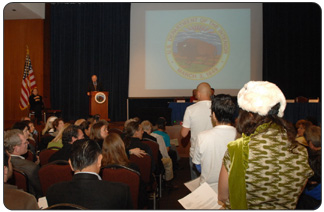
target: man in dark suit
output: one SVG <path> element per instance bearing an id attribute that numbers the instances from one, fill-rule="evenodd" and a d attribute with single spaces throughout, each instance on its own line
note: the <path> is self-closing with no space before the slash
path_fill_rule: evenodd
<path id="1" fill-rule="evenodd" d="M 90 96 L 90 92 L 93 91 L 101 91 L 103 90 L 102 86 L 100 82 L 98 82 L 96 74 L 95 76 L 94 74 L 91 78 L 92 81 L 90 82 L 88 86 L 88 90 L 87 95 Z"/>
<path id="2" fill-rule="evenodd" d="M 49 162 L 52 162 L 58 160 L 63 160 L 67 161 L 69 160 L 72 147 L 72 144 L 77 140 L 83 139 L 84 137 L 83 131 L 77 126 L 75 125 L 71 125 L 64 129 L 64 130 L 62 134 L 62 139 L 63 147 L 52 155 L 49 159 Z"/>
<path id="3" fill-rule="evenodd" d="M 132 204 L 129 187 L 124 184 L 106 181 L 102 181 L 98 174 L 100 170 L 102 157 L 101 150 L 97 142 L 87 139 L 83 139 L 74 142 L 72 146 L 69 162 L 74 174 L 72 181 L 55 184 L 48 189 L 46 197 L 49 206 L 61 203 L 70 203 L 82 206 L 88 209 L 102 210 L 123 209 L 132 209 Z"/>

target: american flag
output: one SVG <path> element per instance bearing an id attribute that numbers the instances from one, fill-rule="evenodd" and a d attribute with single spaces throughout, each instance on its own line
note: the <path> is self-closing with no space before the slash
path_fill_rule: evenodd
<path id="1" fill-rule="evenodd" d="M 32 67 L 32 66 L 29 54 L 29 50 L 27 47 L 27 52 L 25 62 L 24 72 L 21 86 L 21 90 L 20 101 L 19 105 L 21 110 L 23 110 L 27 108 L 29 104 L 29 97 L 31 93 L 32 89 L 36 87 L 36 82 Z"/>

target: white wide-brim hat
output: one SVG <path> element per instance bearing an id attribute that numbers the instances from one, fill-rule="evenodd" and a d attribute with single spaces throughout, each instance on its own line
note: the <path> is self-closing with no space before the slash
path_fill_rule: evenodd
<path id="1" fill-rule="evenodd" d="M 262 116 L 267 115 L 271 108 L 280 102 L 280 109 L 279 107 L 278 117 L 283 117 L 286 104 L 286 99 L 284 95 L 280 89 L 274 84 L 270 82 L 266 81 L 251 81 L 246 83 L 243 88 L 239 92 L 237 98 L 239 107 L 249 112 L 257 113 Z"/>

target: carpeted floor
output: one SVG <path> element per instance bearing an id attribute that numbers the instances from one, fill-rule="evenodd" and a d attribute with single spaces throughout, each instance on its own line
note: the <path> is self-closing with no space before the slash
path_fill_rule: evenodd
<path id="1" fill-rule="evenodd" d="M 157 209 L 164 210 L 184 210 L 184 209 L 178 201 L 180 199 L 184 197 L 190 193 L 190 191 L 185 187 L 184 183 L 191 180 L 190 178 L 189 163 L 189 158 L 181 158 L 179 161 L 180 169 L 177 170 L 175 174 L 176 175 L 174 179 L 173 180 L 173 184 L 179 186 L 179 188 L 175 190 L 172 190 L 162 189 L 162 196 L 157 202 Z"/>

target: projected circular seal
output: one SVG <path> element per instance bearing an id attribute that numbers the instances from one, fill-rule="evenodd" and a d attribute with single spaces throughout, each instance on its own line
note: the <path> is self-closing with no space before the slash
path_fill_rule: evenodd
<path id="1" fill-rule="evenodd" d="M 165 51 L 166 57 L 170 66 L 176 73 L 182 77 L 193 80 L 201 80 L 209 78 L 220 72 L 224 67 L 228 59 L 230 52 L 230 44 L 228 36 L 226 32 L 219 23 L 207 17 L 197 16 L 193 16 L 185 19 L 177 23 L 170 31 L 166 40 Z"/>
<path id="2" fill-rule="evenodd" d="M 95 96 L 95 101 L 99 104 L 101 104 L 105 102 L 106 100 L 106 95 L 102 92 L 98 92 Z"/>

